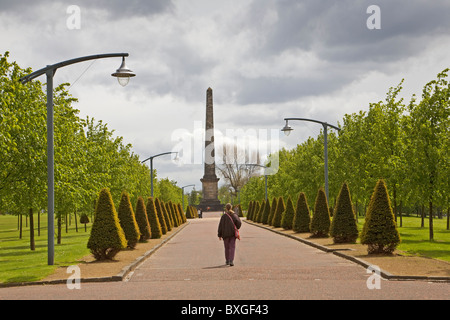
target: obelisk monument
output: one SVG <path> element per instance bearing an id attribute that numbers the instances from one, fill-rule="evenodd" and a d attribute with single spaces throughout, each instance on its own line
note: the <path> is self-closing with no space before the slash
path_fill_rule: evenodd
<path id="1" fill-rule="evenodd" d="M 200 180 L 202 183 L 202 191 L 203 197 L 198 207 L 205 211 L 223 211 L 223 206 L 218 199 L 218 184 L 219 178 L 217 178 L 215 170 L 215 158 L 214 135 L 213 99 L 213 93 L 211 88 L 207 88 L 206 107 L 205 137 L 204 169 L 204 176 Z"/>

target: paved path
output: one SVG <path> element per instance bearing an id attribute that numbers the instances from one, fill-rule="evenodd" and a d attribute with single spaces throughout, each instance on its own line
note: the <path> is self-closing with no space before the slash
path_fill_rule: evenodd
<path id="1" fill-rule="evenodd" d="M 0 299 L 158 299 L 162 300 L 181 299 L 207 300 L 212 299 L 229 300 L 240 299 L 247 300 L 270 299 L 282 300 L 317 299 L 450 299 L 450 283 L 430 283 L 422 281 L 380 281 L 380 289 L 369 290 L 366 283 L 369 276 L 364 268 L 334 255 L 325 253 L 294 240 L 248 224 L 243 223 L 241 230 L 242 240 L 238 241 L 234 268 L 226 266 L 222 243 L 217 239 L 217 227 L 220 215 L 204 213 L 205 219 L 190 220 L 190 224 L 136 269 L 127 281 L 107 283 L 81 283 L 81 290 L 70 290 L 64 285 L 38 286 L 0 289 Z"/>

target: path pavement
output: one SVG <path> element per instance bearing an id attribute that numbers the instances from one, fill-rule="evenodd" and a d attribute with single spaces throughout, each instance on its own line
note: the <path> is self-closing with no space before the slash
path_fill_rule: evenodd
<path id="1" fill-rule="evenodd" d="M 450 299 L 450 283 L 430 283 L 423 281 L 380 281 L 380 289 L 368 289 L 367 281 L 370 276 L 363 267 L 333 255 L 325 253 L 294 240 L 255 226 L 243 223 L 241 230 L 242 241 L 237 241 L 235 267 L 226 266 L 222 242 L 217 239 L 217 227 L 220 214 L 204 213 L 204 219 L 195 219 L 178 234 L 138 267 L 124 282 L 97 283 L 81 283 L 81 290 L 70 290 L 64 285 L 37 286 L 0 289 L 0 299 L 118 299 L 197 300 L 263 300 L 336 299 Z"/>

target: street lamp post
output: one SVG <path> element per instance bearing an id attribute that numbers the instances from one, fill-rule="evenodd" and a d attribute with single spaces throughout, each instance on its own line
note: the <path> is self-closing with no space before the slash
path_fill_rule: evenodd
<path id="1" fill-rule="evenodd" d="M 268 175 L 266 173 L 264 174 L 265 180 L 265 199 L 267 202 L 268 197 L 267 184 Z M 247 166 L 255 166 L 260 167 L 266 169 L 270 167 L 268 167 L 263 165 L 255 164 L 247 164 Z"/>
<path id="2" fill-rule="evenodd" d="M 184 188 L 192 186 L 196 187 L 195 186 L 195 184 L 191 184 L 189 185 L 183 186 L 182 189 L 182 201 L 183 211 L 184 209 Z"/>
<path id="3" fill-rule="evenodd" d="M 304 118 L 285 118 L 286 124 L 286 125 L 280 130 L 284 132 L 287 137 L 293 130 L 289 125 L 288 121 L 291 120 L 306 121 L 318 123 L 322 125 L 324 129 L 324 164 L 325 186 L 325 190 L 327 198 L 328 201 L 329 199 L 328 174 L 328 161 L 327 138 L 327 131 L 328 127 L 330 127 L 338 131 L 342 130 L 341 129 L 335 126 L 331 125 L 326 122 L 324 122 L 316 120 Z"/>
<path id="4" fill-rule="evenodd" d="M 169 154 L 177 154 L 178 156 L 178 152 L 164 152 L 166 153 L 161 153 L 150 157 L 142 161 L 142 163 L 146 162 L 146 161 L 150 160 L 150 164 L 151 178 L 151 196 L 152 198 L 154 193 L 153 190 L 153 159 L 157 157 Z"/>
<path id="5" fill-rule="evenodd" d="M 48 200 L 47 204 L 48 208 L 48 265 L 54 265 L 54 128 L 53 123 L 54 119 L 53 104 L 53 79 L 57 69 L 70 65 L 86 61 L 91 60 L 115 57 L 122 57 L 122 66 L 111 75 L 120 79 L 125 77 L 128 83 L 130 77 L 134 77 L 135 75 L 132 71 L 125 67 L 124 60 L 130 55 L 127 53 L 114 53 L 112 54 L 101 54 L 82 57 L 64 61 L 43 68 L 21 78 L 20 82 L 24 84 L 46 73 L 47 81 L 47 159 L 48 195 Z"/>

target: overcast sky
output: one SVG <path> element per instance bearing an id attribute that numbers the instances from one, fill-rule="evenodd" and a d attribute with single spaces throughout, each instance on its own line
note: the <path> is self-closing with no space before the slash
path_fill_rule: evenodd
<path id="1" fill-rule="evenodd" d="M 167 156 L 154 159 L 159 178 L 168 177 L 180 186 L 194 184 L 200 190 L 203 166 L 196 155 L 199 140 L 196 134 L 205 125 L 206 90 L 211 87 L 214 93 L 215 129 L 225 135 L 227 129 L 246 133 L 257 132 L 260 141 L 278 140 L 265 148 L 271 150 L 272 146 L 291 148 L 311 136 L 316 137 L 322 129 L 320 125 L 304 122 L 290 123 L 295 130 L 288 138 L 278 134 L 286 117 L 305 117 L 336 124 L 341 123 L 344 114 L 367 110 L 369 103 L 383 100 L 388 89 L 405 78 L 403 95 L 408 102 L 414 92 L 420 96 L 424 85 L 444 69 L 450 67 L 450 0 L 385 0 L 381 1 L 319 0 L 233 0 L 225 1 L 203 0 L 139 0 L 125 1 L 113 0 L 91 1 L 0 0 L 0 52 L 10 51 L 11 59 L 17 61 L 22 68 L 31 67 L 35 70 L 68 59 L 100 53 L 128 52 L 127 65 L 138 75 L 123 89 L 111 75 L 120 65 L 120 57 L 83 63 L 57 70 L 55 84 L 66 82 L 73 84 L 70 91 L 80 101 L 75 105 L 83 118 L 87 115 L 103 121 L 127 142 L 133 144 L 133 150 L 142 159 L 163 152 L 186 148 L 186 141 L 191 142 L 194 151 L 184 164 L 175 165 Z M 381 11 L 378 21 L 374 11 L 366 12 L 370 5 L 377 5 Z M 368 29 L 367 20 L 372 23 L 378 22 L 381 29 Z M 79 19 L 76 11 L 68 11 L 70 4 L 80 8 Z M 271 129 L 276 129 L 277 137 L 271 136 Z"/>

